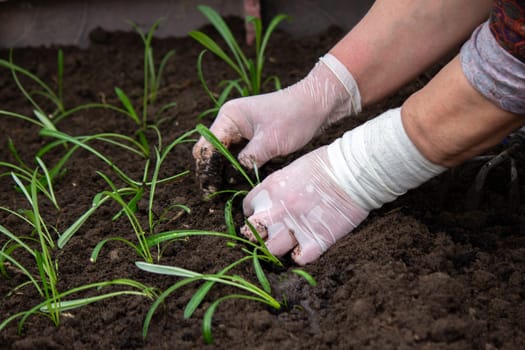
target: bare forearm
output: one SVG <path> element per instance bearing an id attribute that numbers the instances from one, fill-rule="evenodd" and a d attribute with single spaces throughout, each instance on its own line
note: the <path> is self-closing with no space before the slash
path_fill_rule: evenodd
<path id="1" fill-rule="evenodd" d="M 524 124 L 525 120 L 523 116 L 505 111 L 489 100 L 471 86 L 463 74 L 458 56 L 456 57 L 424 88 L 411 96 L 404 104 L 402 110 L 402 119 L 407 133 L 412 141 L 425 157 L 436 164 L 448 167 L 455 166 L 479 154 L 488 148 L 497 144 L 507 135 Z"/>
<path id="2" fill-rule="evenodd" d="M 351 71 L 359 86 L 363 107 L 388 95 L 419 74 L 453 48 L 467 38 L 474 28 L 488 17 L 491 0 L 467 0 L 463 1 L 451 0 L 430 1 L 424 0 L 377 0 L 369 12 L 330 52 L 335 56 Z"/>

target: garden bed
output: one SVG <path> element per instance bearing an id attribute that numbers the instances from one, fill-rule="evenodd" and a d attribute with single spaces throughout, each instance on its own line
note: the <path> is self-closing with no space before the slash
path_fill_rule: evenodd
<path id="1" fill-rule="evenodd" d="M 361 226 L 334 246 L 316 262 L 303 268 L 318 281 L 315 287 L 290 271 L 296 267 L 288 257 L 283 257 L 284 269 L 265 265 L 276 297 L 286 300 L 286 306 L 277 311 L 254 301 L 232 300 L 220 304 L 213 318 L 214 345 L 219 348 L 302 349 L 350 348 L 363 349 L 415 348 L 480 349 L 525 349 L 525 227 L 524 216 L 525 202 L 512 211 L 509 202 L 509 163 L 505 163 L 490 172 L 479 208 L 466 210 L 465 197 L 480 164 L 461 167 L 430 182 L 371 214 Z M 142 338 L 142 324 L 153 301 L 139 296 L 116 297 L 63 313 L 58 328 L 46 317 L 30 316 L 19 335 L 16 320 L 0 333 L 0 349 L 175 349 L 198 348 L 204 345 L 201 329 L 202 318 L 209 303 L 234 290 L 217 285 L 191 318 L 183 319 L 183 310 L 199 285 L 193 283 L 170 295 L 153 316 L 146 339 Z M 114 88 L 121 87 L 138 107 L 143 87 L 143 45 L 137 33 L 110 33 L 99 30 L 92 32 L 90 48 L 64 47 L 64 100 L 67 107 L 93 102 L 119 103 Z M 113 241 L 103 248 L 96 263 L 89 262 L 92 249 L 105 237 L 119 236 L 134 240 L 134 234 L 127 219 L 112 220 L 119 207 L 110 203 L 101 206 L 64 248 L 57 251 L 60 290 L 111 279 L 130 278 L 163 290 L 177 281 L 177 277 L 148 274 L 134 266 L 140 258 L 129 246 Z M 169 110 L 160 126 L 165 143 L 196 127 L 198 114 L 212 106 L 197 77 L 196 62 L 202 47 L 191 38 L 170 38 L 152 41 L 156 55 L 161 56 L 173 48 L 177 51 L 167 65 L 158 98 L 159 105 L 175 100 L 177 106 Z M 159 176 L 166 177 L 188 170 L 192 173 L 157 188 L 155 213 L 178 203 L 191 209 L 190 214 L 178 207 L 169 211 L 159 229 L 195 229 L 225 232 L 224 213 L 227 195 L 204 201 L 193 172 L 192 143 L 181 143 L 168 156 Z M 109 187 L 95 171 L 109 172 L 110 168 L 92 153 L 79 149 L 67 163 L 67 170 L 54 184 L 59 210 L 43 198 L 39 208 L 48 225 L 62 232 L 89 208 L 95 195 Z M 297 40 L 279 31 L 271 38 L 267 54 L 266 73 L 278 75 L 285 86 L 303 77 L 318 59 L 344 34 L 332 27 L 319 36 Z M 169 244 L 160 262 L 204 273 L 215 273 L 244 255 L 240 248 L 227 246 L 227 240 L 216 237 L 192 237 Z M 17 162 L 8 148 L 8 139 L 12 139 L 22 159 L 33 166 L 35 153 L 51 140 L 39 135 L 39 128 L 19 119 L 0 116 L 0 161 Z M 106 109 L 90 109 L 71 115 L 57 125 L 59 130 L 73 136 L 115 131 L 132 136 L 137 128 L 129 119 Z M 10 291 L 28 279 L 11 265 L 0 279 L 0 321 L 41 302 L 41 297 L 29 285 L 8 295 Z M 329 142 L 347 130 L 389 108 L 399 106 L 409 94 L 422 86 L 436 70 L 430 70 L 392 97 L 333 127 L 306 147 L 302 153 Z M 56 81 L 57 48 L 16 48 L 13 61 L 48 82 Z M 8 70 L 2 67 L 0 83 L 0 109 L 32 116 L 32 108 L 14 83 Z M 144 169 L 140 159 L 107 144 L 93 144 L 125 172 L 139 179 Z M 0 178 L 0 205 L 15 210 L 29 208 L 9 175 Z M 232 78 L 230 68 L 209 53 L 204 59 L 205 75 L 213 89 L 222 80 Z M 0 210 L 0 224 L 22 235 L 31 234 L 28 225 L 21 225 L 16 217 Z M 285 165 L 301 153 L 272 161 L 261 170 L 263 176 Z M 226 187 L 248 189 L 240 177 L 231 170 L 226 176 Z M 255 280 L 250 264 L 236 269 L 236 274 Z M 228 19 L 242 42 L 242 20 Z M 525 179 L 525 156 L 517 158 L 518 176 Z M 242 224 L 240 202 L 234 202 L 235 221 Z M 56 149 L 45 158 L 52 164 L 61 149 Z M 30 257 L 21 255 L 20 260 L 34 265 Z M 521 198 L 525 198 L 525 180 L 520 187 Z M 138 213 L 145 213 L 145 203 L 140 202 Z M 3 49 L 0 57 L 7 58 L 9 53 Z"/>

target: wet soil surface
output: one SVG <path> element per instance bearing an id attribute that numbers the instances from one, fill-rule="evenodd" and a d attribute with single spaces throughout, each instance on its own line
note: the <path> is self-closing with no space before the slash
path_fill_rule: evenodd
<path id="1" fill-rule="evenodd" d="M 512 207 L 509 194 L 510 162 L 503 163 L 489 174 L 479 206 L 472 210 L 465 205 L 467 193 L 481 164 L 473 163 L 454 169 L 372 213 L 360 227 L 337 244 L 316 262 L 304 267 L 319 283 L 314 287 L 290 272 L 295 266 L 287 256 L 283 258 L 285 267 L 280 269 L 265 265 L 277 298 L 286 299 L 286 306 L 277 311 L 255 301 L 231 300 L 219 305 L 213 320 L 214 345 L 210 348 L 253 349 L 516 349 L 525 348 L 525 262 L 524 203 Z M 0 349 L 184 349 L 205 347 L 200 326 L 207 305 L 234 290 L 217 285 L 191 319 L 183 319 L 183 309 L 199 285 L 194 283 L 169 296 L 153 317 L 147 338 L 142 339 L 142 324 L 152 301 L 139 296 L 116 297 L 62 314 L 58 328 L 45 316 L 32 316 L 19 334 L 15 321 L 0 333 Z M 91 34 L 92 44 L 86 49 L 65 46 L 64 99 L 66 107 L 103 101 L 120 106 L 113 88 L 119 87 L 127 93 L 137 107 L 141 105 L 143 61 L 141 41 L 135 33 L 107 33 L 99 29 Z M 163 290 L 178 281 L 176 277 L 153 275 L 137 269 L 134 263 L 140 259 L 130 247 L 116 241 L 105 246 L 96 264 L 88 261 L 93 247 L 104 238 L 118 236 L 137 241 L 127 219 L 112 220 L 119 207 L 109 202 L 103 205 L 63 249 L 54 251 L 59 271 L 59 290 L 64 291 L 84 284 L 120 278 L 134 279 Z M 201 46 L 189 38 L 171 38 L 153 41 L 156 58 L 175 48 L 176 52 L 166 69 L 156 106 L 176 100 L 177 106 L 163 114 L 161 128 L 165 144 L 197 125 L 197 114 L 213 106 L 197 79 L 196 62 Z M 159 185 L 154 208 L 156 214 L 175 204 L 184 204 L 192 210 L 189 214 L 176 208 L 169 210 L 158 230 L 189 229 L 225 231 L 224 208 L 228 196 L 203 201 L 195 175 L 190 142 L 174 147 L 161 170 L 161 178 L 190 169 L 191 173 L 172 183 Z M 89 152 L 78 150 L 67 163 L 67 171 L 54 183 L 60 210 L 42 198 L 39 206 L 46 223 L 61 233 L 90 207 L 94 195 L 109 188 L 96 171 L 111 174 L 111 169 Z M 280 77 L 284 86 L 293 83 L 306 74 L 317 60 L 344 34 L 333 27 L 318 36 L 297 40 L 279 32 L 273 37 L 268 50 L 266 72 Z M 239 246 L 231 248 L 223 238 L 195 237 L 171 243 L 165 251 L 160 262 L 201 272 L 216 272 L 243 256 Z M 304 152 L 332 141 L 343 132 L 392 107 L 399 106 L 407 96 L 427 82 L 436 69 L 421 76 L 393 96 L 330 129 L 297 154 L 271 162 L 262 171 L 263 176 L 283 166 Z M 7 145 L 11 138 L 22 160 L 33 166 L 36 152 L 52 140 L 39 135 L 39 127 L 14 118 L 0 117 L 0 161 L 16 162 Z M 128 118 L 103 108 L 79 112 L 57 123 L 58 129 L 72 135 L 90 135 L 103 132 L 118 132 L 132 136 L 138 127 Z M 0 276 L 0 319 L 29 308 L 43 300 L 30 285 L 9 293 L 27 279 L 10 264 L 6 276 Z M 55 87 L 57 47 L 15 49 L 14 61 Z M 33 109 L 17 88 L 8 70 L 0 71 L 0 108 L 30 116 Z M 141 178 L 144 160 L 109 144 L 91 144 L 134 178 Z M 9 175 L 0 178 L 0 206 L 16 210 L 29 208 Z M 233 77 L 231 69 L 210 54 L 205 55 L 205 75 L 214 91 L 221 80 Z M 19 235 L 30 236 L 32 230 L 19 219 L 1 210 L 0 224 Z M 226 188 L 247 188 L 244 182 L 233 172 L 226 175 Z M 250 263 L 235 269 L 235 273 L 256 282 Z M 17 249 L 13 254 L 35 274 L 34 261 Z M 53 164 L 66 149 L 57 148 L 43 157 L 46 164 Z M 515 155 L 519 178 L 525 179 L 525 161 L 520 152 Z M 147 203 L 141 200 L 137 213 L 145 225 Z M 242 38 L 242 23 L 237 19 L 230 20 L 238 35 Z M 237 225 L 243 221 L 239 203 L 234 203 Z M 524 180 L 515 194 L 525 198 Z"/>

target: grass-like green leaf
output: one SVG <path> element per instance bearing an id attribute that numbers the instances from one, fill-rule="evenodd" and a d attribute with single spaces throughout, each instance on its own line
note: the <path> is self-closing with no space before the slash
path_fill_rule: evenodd
<path id="1" fill-rule="evenodd" d="M 235 191 L 231 198 L 226 202 L 224 212 L 225 219 L 225 223 L 227 228 L 227 233 L 233 236 L 236 236 L 236 232 L 234 220 L 233 215 L 233 203 L 235 199 L 239 196 L 243 196 L 247 194 L 249 192 L 245 191 Z"/>
<path id="2" fill-rule="evenodd" d="M 140 247 L 129 240 L 121 237 L 111 237 L 102 240 L 99 242 L 97 244 L 93 250 L 90 256 L 90 262 L 94 263 L 98 260 L 98 256 L 99 256 L 102 249 L 107 243 L 115 241 L 118 242 L 124 243 L 124 244 L 129 246 L 130 247 L 140 256 L 151 261 L 154 259 L 149 259 L 146 257 L 144 257 L 145 253 L 144 255 L 143 251 L 139 248 Z"/>
<path id="3" fill-rule="evenodd" d="M 208 293 L 215 284 L 217 282 L 209 281 L 205 281 L 201 286 L 194 294 L 186 306 L 184 312 L 184 318 L 186 319 L 190 318 L 198 307 L 202 302 Z M 246 261 L 252 258 L 250 256 L 246 256 L 232 263 L 220 271 L 217 275 L 222 275 L 226 273 L 235 267 L 241 264 Z"/>
<path id="4" fill-rule="evenodd" d="M 304 278 L 310 285 L 315 286 L 317 285 L 317 280 L 316 282 L 315 278 L 305 271 L 301 269 L 292 269 L 291 271 L 300 276 Z"/>
<path id="5" fill-rule="evenodd" d="M 32 95 L 40 95 L 50 100 L 56 107 L 58 112 L 64 110 L 63 102 L 60 96 L 57 95 L 50 86 L 43 81 L 37 76 L 29 71 L 17 65 L 13 61 L 13 50 L 10 50 L 9 55 L 9 61 L 0 58 L 0 66 L 9 69 L 17 87 L 35 109 L 45 115 L 46 114 L 42 107 L 36 102 Z M 31 93 L 25 88 L 19 79 L 18 74 L 22 74 L 28 78 L 42 89 Z"/>
<path id="6" fill-rule="evenodd" d="M 85 212 L 72 224 L 61 234 L 57 242 L 58 247 L 62 249 L 84 224 L 94 213 L 97 209 L 112 197 L 106 195 L 102 192 L 97 194 L 93 200 L 92 206 Z M 118 190 L 121 195 L 126 195 L 131 194 L 136 192 L 136 189 L 130 188 L 123 188 Z"/>
<path id="7" fill-rule="evenodd" d="M 271 293 L 271 288 L 270 284 L 262 267 L 259 259 L 259 255 L 257 253 L 257 249 L 255 249 L 252 254 L 253 262 L 254 269 L 258 280 L 259 280 L 259 282 L 263 288 L 267 293 Z"/>
<path id="8" fill-rule="evenodd" d="M 127 112 L 127 114 L 131 119 L 135 121 L 136 124 L 140 126 L 142 125 L 141 120 L 138 115 L 131 101 L 127 95 L 120 88 L 116 87 L 115 88 L 115 92 L 117 96 Z"/>
<path id="9" fill-rule="evenodd" d="M 152 43 L 154 34 L 162 22 L 163 18 L 158 18 L 146 33 L 134 21 L 127 21 L 140 36 L 144 46 L 143 57 L 144 82 L 143 83 L 142 114 L 142 120 L 139 124 L 144 130 L 147 126 L 148 112 L 148 105 L 155 103 L 160 87 L 165 68 L 168 62 L 175 55 L 175 50 L 168 51 L 161 59 L 158 68 L 155 64 L 154 49 L 153 51 Z"/>
<path id="10" fill-rule="evenodd" d="M 214 340 L 212 334 L 212 322 L 213 316 L 218 306 L 223 302 L 227 300 L 238 299 L 244 299 L 262 302 L 259 298 L 241 294 L 229 294 L 231 295 L 224 296 L 212 302 L 206 311 L 203 317 L 202 329 L 203 333 L 203 338 L 207 344 L 213 344 Z"/>
<path id="11" fill-rule="evenodd" d="M 17 113 L 5 110 L 0 110 L 0 115 L 6 116 L 8 117 L 12 117 L 29 122 L 42 128 L 44 127 L 44 125 L 40 120 L 36 119 Z"/>
<path id="12" fill-rule="evenodd" d="M 202 5 L 197 8 L 209 21 L 221 36 L 229 50 L 230 54 L 226 53 L 216 41 L 206 34 L 200 31 L 192 31 L 188 34 L 205 48 L 217 56 L 233 69 L 239 78 L 231 81 L 241 81 L 243 86 L 238 89 L 242 96 L 255 95 L 261 93 L 263 77 L 262 77 L 265 59 L 265 53 L 270 37 L 280 23 L 289 17 L 282 14 L 275 16 L 264 32 L 261 18 L 248 17 L 247 21 L 255 26 L 255 58 L 248 58 L 243 51 L 226 23 L 214 9 L 208 6 Z M 209 97 L 214 101 L 215 107 L 198 116 L 201 117 L 216 112 L 225 101 L 220 101 L 211 94 L 202 74 L 202 54 L 198 57 L 197 64 L 197 68 L 200 81 Z M 228 96 L 233 87 L 228 84 L 229 90 L 225 92 Z"/>
<path id="13" fill-rule="evenodd" d="M 41 158 L 37 157 L 35 158 L 41 170 L 43 171 L 46 184 L 47 184 L 48 188 L 49 197 L 55 207 L 55 208 L 59 209 L 59 206 L 57 200 L 55 196 L 53 185 L 53 180 L 45 164 L 42 160 Z"/>
<path id="14" fill-rule="evenodd" d="M 201 5 L 197 7 L 206 17 L 219 33 L 234 56 L 236 61 L 239 68 L 244 71 L 244 67 L 248 66 L 248 61 L 228 26 L 227 25 L 222 18 L 215 10 L 208 6 L 204 5 Z M 247 74 L 243 73 L 245 75 Z"/>
<path id="15" fill-rule="evenodd" d="M 18 325 L 19 332 L 21 332 L 26 321 L 31 315 L 48 315 L 54 312 L 55 309 L 60 311 L 60 312 L 88 305 L 98 301 L 114 297 L 128 295 L 138 295 L 150 299 L 154 299 L 158 296 L 154 289 L 134 280 L 124 278 L 107 281 L 92 283 L 69 289 L 56 295 L 56 303 L 50 305 L 48 299 L 28 309 L 28 310 L 17 313 L 7 318 L 0 323 L 0 331 L 2 331 L 8 324 L 16 319 L 20 318 Z M 89 290 L 99 290 L 111 286 L 115 287 L 120 286 L 128 289 L 112 292 L 93 297 L 79 298 L 72 300 L 63 300 L 71 295 L 83 292 Z"/>
<path id="16" fill-rule="evenodd" d="M 280 308 L 281 304 L 269 294 L 267 292 L 246 280 L 238 276 L 226 275 L 224 269 L 221 273 L 215 274 L 203 274 L 179 267 L 154 264 L 143 262 L 136 262 L 137 267 L 145 271 L 158 274 L 177 276 L 183 278 L 164 292 L 151 307 L 144 323 L 143 336 L 146 337 L 148 328 L 153 314 L 163 300 L 176 290 L 185 285 L 197 281 L 202 281 L 225 284 L 251 293 L 247 295 L 239 294 L 234 294 L 222 297 L 213 302 L 206 312 L 203 322 L 203 334 L 205 338 L 211 339 L 211 319 L 218 304 L 224 300 L 233 298 L 253 300 L 264 303 L 276 309 Z M 205 287 L 198 290 L 198 296 L 191 301 L 189 308 L 185 311 L 185 315 L 191 315 L 211 287 L 210 283 L 204 285 Z"/>
<path id="17" fill-rule="evenodd" d="M 133 186 L 140 186 L 140 183 L 132 179 L 124 172 L 114 164 L 114 163 L 101 153 L 90 146 L 86 144 L 86 140 L 82 140 L 77 138 L 55 130 L 45 128 L 40 131 L 40 134 L 43 136 L 51 137 L 71 143 L 80 147 L 88 151 L 110 166 L 113 171 L 126 183 Z"/>
<path id="18" fill-rule="evenodd" d="M 180 288 L 186 285 L 194 282 L 199 280 L 199 277 L 192 278 L 186 278 L 177 282 L 162 292 L 154 302 L 148 311 L 148 312 L 143 323 L 143 327 L 142 334 L 143 338 L 147 338 L 148 329 L 154 314 L 158 308 L 164 301 L 167 297 Z"/>
<path id="19" fill-rule="evenodd" d="M 119 191 L 109 177 L 101 172 L 97 172 L 106 182 L 110 186 L 111 190 L 102 192 L 105 195 L 109 197 L 119 204 L 120 208 L 122 208 L 131 225 L 137 239 L 138 243 L 134 244 L 127 240 L 119 237 L 111 239 L 121 241 L 133 247 L 144 260 L 148 262 L 152 262 L 153 258 L 150 251 L 146 237 L 146 234 L 136 214 L 136 213 L 124 199 Z M 136 190 L 141 192 L 141 187 Z"/>
<path id="20" fill-rule="evenodd" d="M 244 74 L 242 69 L 233 61 L 231 59 L 222 49 L 217 43 L 206 34 L 198 31 L 188 33 L 191 37 L 200 43 L 210 51 L 216 55 L 229 65 L 238 75 L 246 79 L 246 75 Z"/>

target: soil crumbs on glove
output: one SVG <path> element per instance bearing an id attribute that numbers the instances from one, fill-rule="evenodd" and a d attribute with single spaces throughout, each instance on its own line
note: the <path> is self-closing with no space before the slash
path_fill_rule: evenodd
<path id="1" fill-rule="evenodd" d="M 213 320 L 214 348 L 227 349 L 525 349 L 525 265 L 524 202 L 515 210 L 510 209 L 508 191 L 509 163 L 490 172 L 479 208 L 467 211 L 464 204 L 466 194 L 479 166 L 460 167 L 452 176 L 444 175 L 375 212 L 354 232 L 331 249 L 317 262 L 304 268 L 319 282 L 313 288 L 289 271 L 295 266 L 285 257 L 286 271 L 270 271 L 276 296 L 286 296 L 287 308 L 277 312 L 253 301 L 228 301 L 218 307 Z M 171 295 L 153 317 L 147 339 L 141 339 L 142 324 L 152 301 L 134 296 L 118 297 L 64 313 L 59 327 L 54 327 L 47 317 L 30 317 L 19 335 L 14 322 L 0 333 L 0 349 L 191 349 L 204 347 L 200 324 L 205 310 L 200 307 L 191 319 L 183 320 L 183 309 L 199 285 L 190 285 Z M 136 33 L 105 33 L 96 36 L 88 49 L 65 47 L 64 98 L 67 106 L 99 101 L 121 106 L 113 90 L 117 86 L 127 93 L 138 108 L 141 104 L 142 82 L 142 45 Z M 130 248 L 117 242 L 108 244 L 95 264 L 88 262 L 91 251 L 101 239 L 117 235 L 136 241 L 127 219 L 110 220 L 118 209 L 113 203 L 101 207 L 64 249 L 56 251 L 59 264 L 59 290 L 65 290 L 88 283 L 119 278 L 132 278 L 165 290 L 177 279 L 138 271 L 134 264 L 138 258 Z M 173 101 L 178 102 L 161 126 L 166 143 L 195 126 L 199 113 L 212 106 L 197 78 L 196 63 L 201 47 L 190 38 L 168 38 L 152 42 L 156 58 L 175 48 L 176 54 L 166 68 L 157 106 Z M 46 201 L 42 199 L 41 210 L 49 225 L 62 231 L 90 207 L 94 195 L 108 187 L 95 170 L 110 173 L 111 169 L 87 152 L 78 150 L 67 164 L 67 172 L 57 180 L 55 187 L 61 208 L 58 212 Z M 174 209 L 160 229 L 204 229 L 224 232 L 224 208 L 226 197 L 204 202 L 193 173 L 175 182 L 159 187 L 154 210 L 158 213 L 173 204 L 184 204 L 192 209 L 190 215 Z M 284 86 L 295 82 L 310 70 L 316 60 L 344 34 L 339 29 L 332 28 L 317 36 L 297 41 L 278 31 L 270 42 L 266 63 L 267 73 L 279 75 Z M 242 256 L 239 250 L 228 247 L 222 238 L 193 238 L 174 242 L 164 253 L 161 263 L 182 267 L 200 272 L 216 272 Z M 131 120 L 109 111 L 94 109 L 76 114 L 59 123 L 59 129 L 73 135 L 87 135 L 104 132 L 120 132 L 132 136 L 136 128 Z M 0 117 L 0 160 L 15 161 L 8 149 L 8 140 L 12 139 L 22 159 L 33 167 L 35 152 L 49 140 L 39 136 L 37 128 L 13 118 Z M 26 280 L 15 268 L 8 268 L 8 277 L 0 276 L 0 318 L 33 307 L 41 298 L 28 285 L 8 296 L 8 292 Z M 393 96 L 363 113 L 333 127 L 302 152 L 330 142 L 337 136 L 388 108 L 399 106 L 409 93 L 421 87 L 434 72 L 430 71 Z M 56 79 L 56 48 L 30 48 L 14 50 L 14 62 L 31 71 L 53 86 Z M 32 115 L 32 109 L 15 86 L 8 72 L 4 70 L 0 80 L 1 109 Z M 93 143 L 133 178 L 141 178 L 142 160 L 107 144 Z M 191 152 L 192 143 L 177 146 L 167 160 L 161 178 L 195 167 Z M 205 75 L 214 90 L 221 80 L 233 77 L 229 68 L 209 53 L 204 59 Z M 21 195 L 16 191 L 9 175 L 0 180 L 0 205 L 14 209 L 28 208 Z M 31 233 L 18 219 L 0 212 L 0 224 L 22 234 Z M 300 154 L 270 162 L 262 171 L 265 175 L 289 162 Z M 204 303 L 205 307 L 231 290 L 216 286 Z M 242 40 L 242 20 L 228 19 Z M 519 178 L 525 180 L 525 159 L 517 160 Z M 235 272 L 252 278 L 253 274 L 247 267 Z M 33 266 L 30 257 L 21 256 L 21 263 Z M 58 151 L 45 158 L 53 165 Z M 243 222 L 238 204 L 236 221 Z M 523 180 L 520 186 L 521 199 L 525 197 Z M 231 185 L 243 187 L 242 180 L 235 174 L 238 184 Z M 138 214 L 148 205 L 141 201 Z"/>

